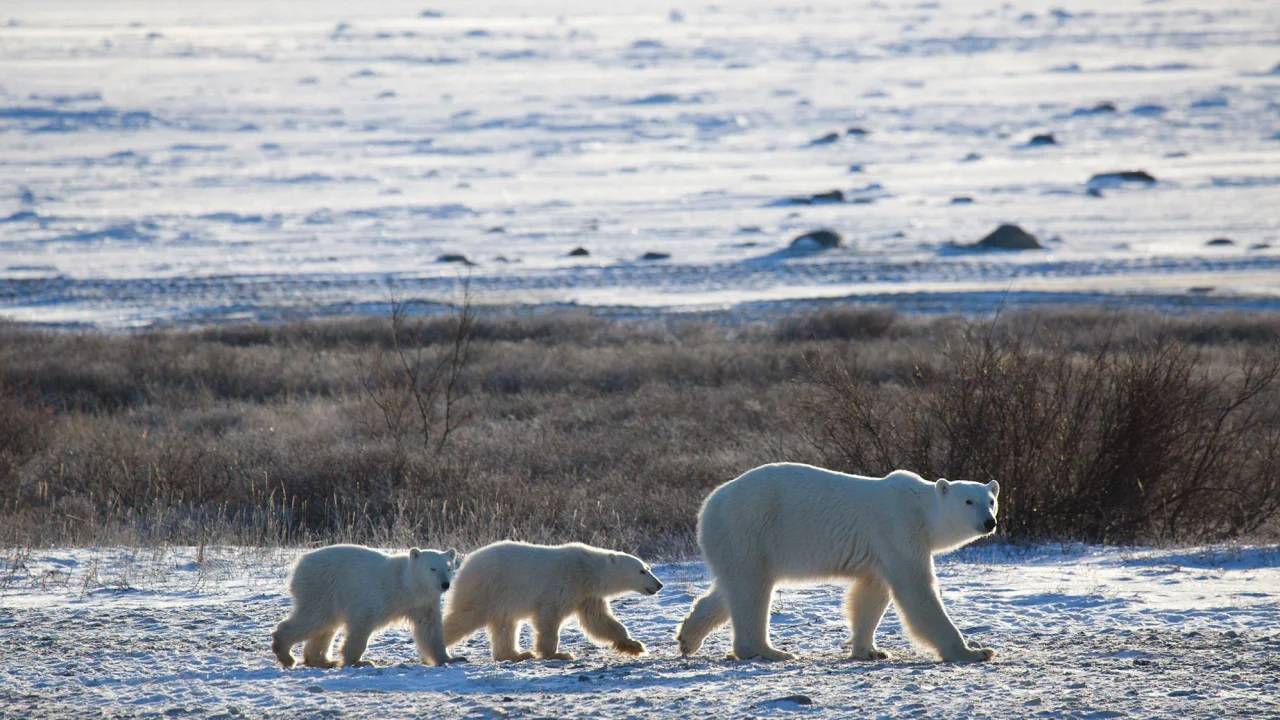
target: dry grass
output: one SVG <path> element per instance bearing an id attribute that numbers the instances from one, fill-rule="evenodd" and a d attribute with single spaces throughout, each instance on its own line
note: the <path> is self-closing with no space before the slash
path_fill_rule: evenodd
<path id="1" fill-rule="evenodd" d="M 403 320 L 398 342 L 384 318 L 119 335 L 45 332 L 8 325 L 0 334 L 0 545 L 113 542 L 278 544 L 352 540 L 388 545 L 473 545 L 504 537 L 543 541 L 583 540 L 668 557 L 690 553 L 697 506 L 710 488 L 759 463 L 782 460 L 814 462 L 871 475 L 900 467 L 956 478 L 999 477 L 1007 490 L 1005 530 L 1015 537 L 1067 537 L 1119 541 L 1222 537 L 1272 529 L 1280 490 L 1273 479 L 1280 400 L 1271 373 L 1280 335 L 1280 317 L 1220 316 L 1172 319 L 1143 314 L 1070 311 L 1003 317 L 998 322 L 916 318 L 881 310 L 831 311 L 770 325 L 724 326 L 703 322 L 612 323 L 579 315 L 479 320 L 472 330 L 468 361 L 458 377 L 455 423 L 443 444 L 387 422 L 388 401 L 405 392 L 393 369 L 397 345 L 427 368 L 457 345 L 453 319 Z"/>
<path id="2" fill-rule="evenodd" d="M 820 367 L 808 405 L 816 443 L 831 465 L 889 470 L 902 463 L 926 475 L 1002 481 L 1005 533 L 1019 538 L 1074 539 L 1101 542 L 1220 540 L 1257 532 L 1280 511 L 1280 480 L 1274 471 L 1280 456 L 1280 354 L 1272 341 L 1257 345 L 1224 345 L 1218 335 L 1209 348 L 1184 341 L 1186 328 L 1158 326 L 1138 333 L 1106 323 L 1086 334 L 1051 329 L 1025 318 L 1008 323 L 971 327 L 919 360 L 910 373 L 884 374 L 876 359 L 860 351 Z"/>

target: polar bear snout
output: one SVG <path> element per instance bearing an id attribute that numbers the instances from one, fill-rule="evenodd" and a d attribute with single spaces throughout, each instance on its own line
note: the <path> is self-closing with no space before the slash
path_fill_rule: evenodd
<path id="1" fill-rule="evenodd" d="M 662 582 L 654 578 L 653 583 L 644 591 L 649 595 L 653 595 L 660 591 L 664 586 Z"/>
<path id="2" fill-rule="evenodd" d="M 992 517 L 988 516 L 983 524 L 983 529 L 987 532 L 991 532 L 995 529 L 996 525 L 996 520 Z"/>

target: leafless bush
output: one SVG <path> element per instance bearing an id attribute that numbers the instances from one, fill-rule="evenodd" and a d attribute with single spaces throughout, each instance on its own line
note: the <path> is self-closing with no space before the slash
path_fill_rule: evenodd
<path id="1" fill-rule="evenodd" d="M 1237 350 L 1227 365 L 1206 363 L 1203 352 L 1163 331 L 1118 350 L 1105 335 L 1086 351 L 1070 351 L 1059 334 L 988 326 L 975 328 L 933 358 L 924 358 L 910 375 L 874 380 L 859 355 L 818 366 L 808 407 L 816 444 L 836 466 L 878 472 L 906 466 L 932 476 L 1002 481 L 1005 532 L 1014 537 L 1083 539 L 1097 541 L 1217 539 L 1254 532 L 1280 510 L 1280 483 L 1273 470 L 1279 454 L 1280 348 Z"/>
<path id="2" fill-rule="evenodd" d="M 45 449 L 50 441 L 50 431 L 54 415 L 51 409 L 36 402 L 30 391 L 12 386 L 0 379 L 0 491 L 16 487 L 17 473 L 31 458 Z M 6 501 L 0 498 L 0 508 Z"/>
<path id="3" fill-rule="evenodd" d="M 722 324 L 689 320 L 611 322 L 578 314 L 485 316 L 458 323 L 455 315 L 343 320 L 134 334 L 56 333 L 0 325 L 0 441 L 6 449 L 0 488 L 0 545 L 116 542 L 268 545 L 348 540 L 391 545 L 445 543 L 469 546 L 505 537 L 552 542 L 580 539 L 669 557 L 691 553 L 697 507 L 711 488 L 760 463 L 784 460 L 823 463 L 866 475 L 903 467 L 929 474 L 1003 481 L 1005 531 L 1017 537 L 1162 540 L 1276 532 L 1277 387 L 1272 348 L 1280 317 L 1163 318 L 1144 314 L 1071 310 L 1008 315 L 996 323 L 890 316 L 861 331 L 863 320 L 796 319 L 791 327 L 835 327 L 827 331 L 782 332 L 780 324 Z"/>
<path id="4" fill-rule="evenodd" d="M 398 301 L 391 304 L 388 348 L 378 347 L 362 379 L 366 397 L 376 406 L 386 432 L 400 445 L 411 431 L 421 439 L 422 447 L 442 452 L 450 436 L 466 418 L 460 407 L 468 394 L 463 375 L 471 358 L 475 318 L 467 297 L 457 311 L 448 321 L 449 332 L 440 343 L 419 342 L 410 344 L 415 329 L 406 314 L 406 306 Z"/>

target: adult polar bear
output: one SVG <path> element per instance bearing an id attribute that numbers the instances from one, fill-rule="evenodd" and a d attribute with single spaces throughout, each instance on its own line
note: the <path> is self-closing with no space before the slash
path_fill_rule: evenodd
<path id="1" fill-rule="evenodd" d="M 781 463 L 760 466 L 716 488 L 703 503 L 698 522 L 698 540 L 714 584 L 696 601 L 676 632 L 683 656 L 695 654 L 710 631 L 732 619 L 734 657 L 785 660 L 795 657 L 769 644 L 769 616 L 774 587 L 781 583 L 841 579 L 852 581 L 846 597 L 846 613 L 852 633 L 852 658 L 881 659 L 888 657 L 875 646 L 874 635 L 891 597 L 910 635 L 948 661 L 983 661 L 994 657 L 992 650 L 969 646 L 946 613 L 938 594 L 932 558 L 994 531 L 999 483 L 929 481 L 902 469 L 881 478 L 853 476 L 803 464 Z"/>

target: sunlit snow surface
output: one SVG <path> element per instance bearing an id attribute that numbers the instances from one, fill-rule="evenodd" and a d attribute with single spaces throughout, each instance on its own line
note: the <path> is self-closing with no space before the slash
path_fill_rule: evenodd
<path id="1" fill-rule="evenodd" d="M 381 667 L 331 670 L 281 669 L 270 652 L 270 630 L 289 611 L 283 578 L 296 552 L 207 547 L 199 561 L 192 548 L 4 551 L 0 576 L 0 716 L 391 717 L 725 717 L 794 715 L 802 717 L 1278 717 L 1280 711 L 1280 551 L 1274 548 L 1211 548 L 1163 550 L 993 546 L 966 550 L 939 563 L 940 585 L 952 616 L 969 638 L 998 650 L 996 661 L 977 665 L 935 664 L 907 643 L 892 610 L 881 628 L 879 642 L 893 657 L 883 662 L 846 661 L 840 589 L 832 586 L 780 590 L 771 622 L 775 644 L 801 655 L 799 661 L 773 664 L 727 662 L 728 632 L 718 630 L 696 658 L 680 659 L 672 636 L 675 625 L 707 582 L 700 563 L 658 564 L 655 571 L 668 585 L 657 597 L 627 596 L 614 602 L 615 612 L 652 654 L 634 660 L 591 646 L 572 624 L 564 630 L 562 648 L 579 655 L 575 662 L 493 664 L 482 633 L 460 648 L 471 662 L 442 668 L 419 665 L 407 631 L 391 629 L 373 642 L 366 656 Z"/>
<path id="2" fill-rule="evenodd" d="M 392 296 L 452 300 L 465 274 L 479 303 L 626 306 L 649 309 L 754 308 L 848 296 L 924 309 L 963 309 L 1005 302 L 1129 301 L 1173 305 L 1280 308 L 1280 3 L 1090 0 L 1053 5 L 1037 2 L 730 2 L 696 5 L 613 2 L 341 2 L 8 0 L 0 5 L 0 317 L 37 322 L 122 326 L 368 310 Z M 978 239 L 1001 222 L 1016 222 L 1045 240 L 1047 250 L 976 254 L 948 247 Z M 848 247 L 809 255 L 781 252 L 796 234 L 825 225 L 843 233 Z M 1158 182 L 1086 191 L 1095 173 L 1141 169 Z M 788 200 L 841 189 L 845 202 L 805 205 Z M 463 254 L 475 265 L 437 262 L 444 254 Z M 1053 133 L 1057 145 L 1030 146 L 1039 133 Z"/>

